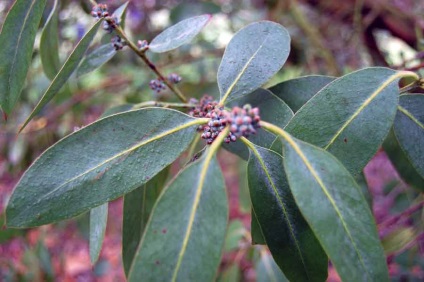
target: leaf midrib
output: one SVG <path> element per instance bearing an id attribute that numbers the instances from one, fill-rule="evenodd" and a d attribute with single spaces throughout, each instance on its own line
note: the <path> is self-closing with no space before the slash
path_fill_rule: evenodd
<path id="1" fill-rule="evenodd" d="M 330 193 L 329 193 L 322 180 L 302 151 L 295 141 L 287 134 L 284 138 L 290 145 L 299 156 L 302 160 L 324 193 L 330 202 L 341 221 L 342 225 L 346 232 L 353 246 L 363 268 L 368 277 L 370 277 L 362 257 L 358 249 L 351 233 L 340 211 Z"/>
<path id="2" fill-rule="evenodd" d="M 381 93 L 382 93 L 385 88 L 391 83 L 395 80 L 404 76 L 405 76 L 405 72 L 397 72 L 389 77 L 389 78 L 385 80 L 385 82 L 372 93 L 360 106 L 342 126 L 336 133 L 326 146 L 323 147 L 326 151 L 335 141 L 342 133 L 365 108 Z"/>
<path id="3" fill-rule="evenodd" d="M 277 199 L 283 211 L 285 218 L 285 220 L 289 227 L 291 237 L 295 243 L 296 248 L 300 258 L 308 280 L 310 279 L 309 276 L 303 256 L 303 255 L 300 249 L 299 243 L 296 238 L 294 234 L 294 229 L 289 219 L 287 211 L 285 206 L 275 186 L 275 184 L 272 179 L 264 162 L 256 148 L 251 144 L 247 146 L 249 146 L 259 161 L 271 185 Z"/>
<path id="4" fill-rule="evenodd" d="M 33 203 L 29 205 L 22 209 L 21 214 L 32 207 L 38 202 L 44 199 L 66 185 L 84 176 L 93 171 L 114 160 L 120 157 L 130 153 L 147 144 L 153 142 L 162 138 L 166 136 L 200 123 L 201 119 L 195 119 L 195 120 L 188 122 L 185 124 L 166 131 L 156 136 L 139 143 L 103 161 L 99 164 L 68 180 L 58 186 L 51 191 L 39 198 L 39 201 Z"/>
<path id="5" fill-rule="evenodd" d="M 398 110 L 408 117 L 410 120 L 417 124 L 420 128 L 424 130 L 424 124 L 422 123 L 417 119 L 415 117 L 412 113 L 405 108 L 399 105 L 398 108 Z"/>

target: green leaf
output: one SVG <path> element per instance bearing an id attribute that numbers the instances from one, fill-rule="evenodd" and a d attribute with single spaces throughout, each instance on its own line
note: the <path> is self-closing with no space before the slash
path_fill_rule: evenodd
<path id="1" fill-rule="evenodd" d="M 398 82 L 400 78 L 412 75 L 408 72 L 398 72 L 385 68 L 367 68 L 344 76 L 330 83 L 305 104 L 295 115 L 286 128 L 289 133 L 299 139 L 326 149 L 342 162 L 349 172 L 355 175 L 359 173 L 377 151 L 389 131 L 395 117 L 399 94 Z"/>
<path id="2" fill-rule="evenodd" d="M 217 281 L 220 282 L 237 282 L 241 281 L 241 271 L 240 266 L 236 263 L 232 263 L 223 271 Z"/>
<path id="3" fill-rule="evenodd" d="M 283 145 L 284 157 L 284 167 L 292 193 L 300 210 L 325 250 L 343 281 L 388 281 L 388 272 L 386 260 L 373 217 L 367 203 L 353 177 L 333 155 L 319 148 L 291 137 L 285 133 Z"/>
<path id="4" fill-rule="evenodd" d="M 311 75 L 288 80 L 280 83 L 269 88 L 269 90 L 282 100 L 295 112 L 296 112 L 308 101 L 325 86 L 337 78 L 334 77 L 315 75 Z"/>
<path id="5" fill-rule="evenodd" d="M 169 51 L 177 48 L 189 42 L 202 30 L 204 26 L 208 23 L 212 16 L 208 14 L 205 15 L 197 16 L 182 21 L 168 28 L 162 32 L 153 39 L 149 45 L 149 50 L 156 53 L 161 53 Z"/>
<path id="6" fill-rule="evenodd" d="M 97 262 L 102 246 L 105 234 L 107 224 L 108 210 L 108 202 L 103 204 L 90 210 L 90 232 L 89 243 L 90 259 L 93 266 Z"/>
<path id="7" fill-rule="evenodd" d="M 288 57 L 290 49 L 290 36 L 284 27 L 276 23 L 268 21 L 263 21 L 251 24 L 240 30 L 232 39 L 226 49 L 218 71 L 218 83 L 221 96 L 221 103 L 227 102 L 241 97 L 252 92 L 261 86 L 271 78 L 274 74 L 280 70 Z"/>
<path id="8" fill-rule="evenodd" d="M 284 172 L 282 156 L 270 150 L 256 146 L 250 143 L 250 155 L 248 169 L 248 176 L 250 192 L 253 208 L 266 242 L 276 262 L 283 271 L 286 277 L 292 281 L 325 281 L 327 277 L 328 259 L 320 244 L 297 207 L 289 188 Z"/>
<path id="9" fill-rule="evenodd" d="M 270 254 L 262 247 L 260 250 L 260 256 L 259 260 L 255 263 L 256 275 L 256 282 L 284 282 L 289 281 L 284 275 L 279 268 Z"/>
<path id="10" fill-rule="evenodd" d="M 140 281 L 140 279 L 147 281 L 213 281 L 221 259 L 221 250 L 224 242 L 228 213 L 228 208 L 224 180 L 217 161 L 209 149 L 200 160 L 192 163 L 183 170 L 162 193 L 155 206 L 138 249 L 130 272 L 129 281 Z"/>
<path id="11" fill-rule="evenodd" d="M 89 73 L 99 68 L 104 64 L 114 57 L 117 52 L 114 47 L 112 43 L 108 43 L 98 47 L 85 57 L 81 64 L 80 65 L 77 70 L 77 76 L 79 77 Z"/>
<path id="12" fill-rule="evenodd" d="M 260 112 L 261 120 L 269 122 L 283 128 L 287 125 L 293 116 L 293 112 L 283 101 L 268 90 L 262 89 L 257 89 L 257 90 L 247 95 L 228 103 L 228 107 L 233 107 L 237 106 L 241 107 L 247 104 L 249 104 L 254 107 L 258 107 Z M 255 144 L 269 149 L 276 138 L 274 134 L 262 129 L 258 129 L 256 134 L 249 136 L 249 140 Z M 229 151 L 248 161 L 249 156 L 249 151 L 242 142 L 233 142 L 235 143 L 225 144 L 222 146 Z"/>
<path id="13" fill-rule="evenodd" d="M 59 71 L 61 66 L 60 62 L 59 53 L 59 33 L 58 29 L 59 25 L 59 5 L 58 0 L 55 0 L 52 9 L 43 29 L 40 41 L 40 56 L 43 67 L 44 72 L 49 79 L 53 80 Z"/>
<path id="14" fill-rule="evenodd" d="M 41 99 L 34 109 L 30 115 L 26 120 L 20 129 L 21 132 L 29 122 L 35 115 L 39 113 L 42 108 L 56 95 L 67 81 L 75 70 L 82 59 L 86 51 L 93 39 L 99 27 L 103 20 L 99 20 L 84 36 L 77 45 L 69 56 L 60 70 L 52 81 L 48 88 L 43 95 Z"/>
<path id="15" fill-rule="evenodd" d="M 424 178 L 420 176 L 416 170 L 412 165 L 405 153 L 401 148 L 392 128 L 383 144 L 383 147 L 391 162 L 398 172 L 403 180 L 407 183 L 424 192 Z M 395 121 L 396 124 L 396 118 Z"/>
<path id="16" fill-rule="evenodd" d="M 153 207 L 163 188 L 169 171 L 168 169 L 165 169 L 153 178 L 142 186 L 124 196 L 123 228 L 122 247 L 122 260 L 126 276 L 128 277 L 129 271 L 140 240 L 142 237 Z"/>
<path id="17" fill-rule="evenodd" d="M 120 6 L 113 12 L 113 16 L 118 18 L 119 20 L 119 24 L 123 30 L 125 28 L 125 24 L 127 8 L 129 3 L 129 1 L 128 1 L 126 2 Z"/>
<path id="18" fill-rule="evenodd" d="M 15 188 L 6 210 L 8 227 L 31 227 L 49 223 L 73 217 L 99 205 L 117 198 L 139 187 L 172 162 L 187 148 L 196 133 L 196 129 L 203 120 L 193 118 L 174 110 L 155 108 L 148 108 L 114 115 L 100 120 L 75 132 L 57 143 L 44 152 L 31 166 L 22 177 L 20 181 Z"/>
<path id="19" fill-rule="evenodd" d="M 258 220 L 255 212 L 252 207 L 251 218 L 251 234 L 252 240 L 251 244 L 254 245 L 266 245 L 266 242 L 262 231 Z"/>
<path id="20" fill-rule="evenodd" d="M 5 20 L 0 35 L 0 44 L 1 48 L 0 57 L 0 104 L 1 108 L 7 115 L 11 113 L 18 100 L 25 81 L 32 56 L 35 38 L 39 23 L 41 19 L 46 2 L 46 0 L 17 0 L 12 7 Z"/>
<path id="21" fill-rule="evenodd" d="M 394 124 L 394 132 L 399 143 L 412 165 L 424 179 L 424 96 L 418 94 L 416 95 L 401 95 L 399 103 L 399 107 Z"/>

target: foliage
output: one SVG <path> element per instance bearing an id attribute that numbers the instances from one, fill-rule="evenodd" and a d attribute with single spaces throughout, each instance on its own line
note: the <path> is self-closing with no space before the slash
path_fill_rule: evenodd
<path id="1" fill-rule="evenodd" d="M 57 23 L 58 2 L 57 0 L 44 27 L 40 45 L 41 60 L 45 74 L 51 81 L 38 103 L 19 129 L 20 133 L 66 85 L 73 74 L 84 75 L 106 64 L 123 48 L 132 50 L 157 77 L 148 85 L 158 93 L 167 89 L 181 101 L 150 101 L 113 108 L 98 120 L 68 135 L 45 151 L 26 171 L 15 188 L 6 208 L 6 223 L 9 228 L 28 228 L 65 220 L 90 211 L 90 256 L 93 264 L 97 261 L 103 241 L 107 222 L 108 202 L 124 196 L 123 261 L 127 280 L 171 281 L 213 280 L 217 275 L 223 248 L 235 248 L 227 236 L 242 227 L 233 225 L 227 234 L 229 208 L 223 175 L 216 156 L 221 146 L 248 162 L 247 176 L 252 209 L 251 241 L 268 246 L 273 260 L 261 245 L 251 249 L 255 255 L 258 280 L 326 281 L 329 259 L 341 278 L 346 281 L 387 281 L 389 277 L 385 254 L 370 207 L 357 180 L 366 165 L 383 144 L 392 160 L 406 180 L 422 191 L 424 174 L 424 133 L 423 96 L 406 92 L 423 84 L 419 76 L 412 72 L 379 67 L 361 69 L 339 77 L 307 76 L 281 82 L 267 89 L 261 88 L 282 68 L 290 53 L 290 35 L 282 25 L 268 20 L 252 23 L 237 32 L 226 48 L 217 73 L 219 100 L 206 96 L 201 99 L 188 99 L 178 87 L 181 77 L 174 73 L 166 75 L 153 62 L 154 54 L 181 48 L 199 34 L 212 16 L 207 14 L 186 19 L 166 29 L 150 42 L 133 43 L 124 30 L 126 3 L 110 14 L 105 4 L 93 5 L 94 23 L 78 42 L 61 66 L 58 54 Z M 36 33 L 46 1 L 32 1 L 28 7 L 23 0 L 17 0 L 6 19 L 0 39 L 4 48 L 0 57 L 0 105 L 6 116 L 10 115 L 19 99 L 30 63 Z M 111 43 L 104 43 L 91 52 L 86 52 L 101 27 L 110 34 Z M 229 266 L 219 279 L 236 279 L 239 269 L 236 264 Z M 208 142 L 199 153 L 195 151 L 200 134 Z M 166 181 L 172 164 L 181 170 L 170 181 Z M 409 85 L 399 88 L 405 80 Z"/>

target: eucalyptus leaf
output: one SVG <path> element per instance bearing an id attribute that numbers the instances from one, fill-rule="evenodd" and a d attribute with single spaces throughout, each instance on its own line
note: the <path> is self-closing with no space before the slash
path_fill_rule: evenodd
<path id="1" fill-rule="evenodd" d="M 272 254 L 275 261 L 282 270 L 287 278 L 292 281 L 325 281 L 327 277 L 328 260 L 325 253 L 310 227 L 303 217 L 296 204 L 291 193 L 284 173 L 283 160 L 282 156 L 270 150 L 254 145 L 249 143 L 250 155 L 248 169 L 248 176 L 250 192 L 253 208 L 266 242 Z"/>
<path id="2" fill-rule="evenodd" d="M 40 41 L 40 46 L 39 50 L 44 72 L 49 79 L 53 80 L 59 71 L 61 66 L 60 62 L 59 53 L 59 29 L 58 31 L 59 23 L 59 5 L 58 0 L 55 0 L 52 9 L 43 29 Z"/>
<path id="3" fill-rule="evenodd" d="M 90 210 L 90 230 L 89 245 L 90 259 L 93 266 L 97 262 L 102 246 L 104 239 L 107 224 L 108 210 L 108 202 L 103 204 Z"/>
<path id="4" fill-rule="evenodd" d="M 43 95 L 41 99 L 34 109 L 30 115 L 25 121 L 20 130 L 21 132 L 34 116 L 38 114 L 43 107 L 57 94 L 67 81 L 75 70 L 82 59 L 87 49 L 91 43 L 99 27 L 103 20 L 99 20 L 84 36 L 79 42 L 63 65 L 60 70 L 52 81 L 48 88 Z"/>
<path id="5" fill-rule="evenodd" d="M 311 75 L 288 80 L 275 85 L 269 88 L 269 90 L 282 100 L 295 112 L 296 112 L 308 101 L 317 93 L 324 87 L 335 79 L 336 77 L 315 75 Z"/>
<path id="6" fill-rule="evenodd" d="M 218 83 L 221 96 L 221 104 L 241 97 L 252 92 L 260 87 L 279 71 L 287 59 L 290 51 L 290 36 L 284 27 L 279 24 L 268 21 L 261 21 L 247 26 L 236 33 L 228 45 L 226 49 L 218 71 Z"/>
<path id="7" fill-rule="evenodd" d="M 122 234 L 122 259 L 125 273 L 127 277 L 138 245 L 143 234 L 152 210 L 164 186 L 169 170 L 166 168 L 142 186 L 124 196 L 123 228 Z"/>
<path id="8" fill-rule="evenodd" d="M 247 232 L 243 224 L 240 220 L 232 220 L 228 226 L 224 245 L 224 250 L 225 252 L 229 252 L 238 249 L 240 245 L 240 241 L 242 240 L 246 233 Z"/>
<path id="9" fill-rule="evenodd" d="M 416 169 L 412 165 L 405 153 L 400 146 L 399 142 L 396 137 L 392 128 L 383 144 L 384 150 L 388 156 L 392 164 L 405 182 L 422 191 L 424 191 L 424 178 L 419 175 Z"/>
<path id="10" fill-rule="evenodd" d="M 236 107 L 234 106 L 242 107 L 247 104 L 249 104 L 253 107 L 257 107 L 259 108 L 261 120 L 269 122 L 283 128 L 287 125 L 293 116 L 293 111 L 278 97 L 268 90 L 262 89 L 260 88 L 247 95 L 228 103 L 228 107 Z M 255 144 L 269 149 L 276 138 L 275 135 L 263 129 L 259 128 L 256 134 L 249 136 L 249 140 Z M 235 143 L 224 144 L 223 147 L 229 151 L 248 161 L 249 156 L 249 151 L 242 142 L 233 142 Z"/>
<path id="11" fill-rule="evenodd" d="M 208 14 L 194 17 L 182 21 L 166 29 L 161 33 L 154 38 L 149 45 L 149 50 L 156 53 L 161 53 L 169 51 L 177 48 L 191 41 L 203 28 L 210 20 L 212 16 Z"/>
<path id="12" fill-rule="evenodd" d="M 223 271 L 222 271 L 220 276 L 217 281 L 218 282 L 237 282 L 241 281 L 241 271 L 240 266 L 236 263 L 232 263 Z"/>
<path id="13" fill-rule="evenodd" d="M 397 72 L 390 69 L 377 67 L 360 70 L 346 75 L 330 83 L 309 100 L 295 115 L 286 128 L 289 133 L 299 139 L 326 149 L 342 162 L 349 172 L 355 175 L 359 173 L 377 151 L 389 131 L 395 117 L 399 91 L 398 82 L 401 77 L 411 76 L 410 72 Z"/>
<path id="14" fill-rule="evenodd" d="M 279 268 L 272 257 L 268 252 L 261 248 L 260 252 L 260 256 L 258 260 L 255 264 L 256 276 L 256 282 L 287 282 L 289 281 L 284 275 Z"/>
<path id="15" fill-rule="evenodd" d="M 125 28 L 125 24 L 127 8 L 128 8 L 129 1 L 128 1 L 126 2 L 120 6 L 113 12 L 113 16 L 118 18 L 119 22 L 119 24 L 123 30 Z"/>
<path id="16" fill-rule="evenodd" d="M 46 0 L 16 0 L 6 17 L 0 35 L 0 45 L 2 49 L 0 53 L 0 106 L 6 115 L 10 114 L 19 99 L 21 91 L 24 85 L 28 70 L 31 62 L 35 38 L 46 2 Z"/>
<path id="17" fill-rule="evenodd" d="M 165 188 L 154 208 L 144 234 L 141 240 L 129 274 L 129 281 L 212 281 L 217 271 L 221 257 L 221 250 L 224 242 L 228 213 L 228 208 L 224 180 L 217 161 L 208 151 L 198 160 L 189 165 Z"/>
<path id="18" fill-rule="evenodd" d="M 424 178 L 424 96 L 418 94 L 416 95 L 401 95 L 399 103 L 399 107 L 394 124 L 394 132 L 399 143 L 412 165 L 420 175 Z"/>
<path id="19" fill-rule="evenodd" d="M 8 227 L 31 227 L 49 223 L 73 217 L 99 205 L 117 198 L 133 190 L 146 182 L 178 157 L 188 146 L 196 133 L 197 126 L 203 121 L 191 117 L 174 110 L 159 108 L 148 108 L 109 116 L 79 130 L 58 142 L 47 150 L 32 164 L 19 181 L 10 199 L 6 212 Z"/>
<path id="20" fill-rule="evenodd" d="M 100 46 L 87 55 L 81 63 L 77 70 L 77 76 L 79 77 L 89 73 L 99 68 L 104 64 L 114 57 L 117 52 L 114 47 L 112 43 L 107 43 Z"/>
<path id="21" fill-rule="evenodd" d="M 266 245 L 266 243 L 265 239 L 255 212 L 253 208 L 252 207 L 251 218 L 251 236 L 252 240 L 251 244 L 254 245 Z"/>
<path id="22" fill-rule="evenodd" d="M 388 272 L 385 255 L 379 239 L 375 222 L 367 203 L 353 177 L 335 157 L 322 149 L 296 139 L 284 133 L 284 166 L 290 188 L 299 208 L 335 267 L 342 281 L 388 281 Z"/>

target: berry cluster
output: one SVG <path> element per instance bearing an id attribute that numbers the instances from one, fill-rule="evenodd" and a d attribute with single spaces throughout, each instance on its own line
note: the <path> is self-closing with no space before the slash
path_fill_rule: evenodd
<path id="1" fill-rule="evenodd" d="M 163 81 L 162 80 L 154 79 L 155 80 L 151 80 L 149 84 L 149 87 L 153 90 L 158 93 L 165 89 L 166 89 L 166 87 Z"/>
<path id="2" fill-rule="evenodd" d="M 196 106 L 191 109 L 189 113 L 191 116 L 196 117 L 206 117 L 206 115 L 218 105 L 218 102 L 212 96 L 208 95 L 204 95 L 199 102 L 196 98 L 191 98 L 189 102 L 196 105 Z"/>
<path id="3" fill-rule="evenodd" d="M 94 6 L 93 7 L 91 13 L 92 16 L 97 19 L 97 20 L 101 18 L 107 17 L 109 16 L 108 7 L 106 4 L 98 4 Z"/>
<path id="4" fill-rule="evenodd" d="M 236 141 L 239 137 L 243 136 L 247 138 L 252 134 L 256 134 L 256 130 L 260 127 L 259 121 L 260 123 L 259 108 L 252 108 L 249 104 L 242 107 L 244 108 L 234 107 L 231 112 L 226 111 L 222 108 L 215 107 L 204 116 L 211 119 L 208 123 L 202 127 L 203 132 L 201 136 L 202 138 L 207 140 L 207 144 L 211 144 L 222 130 L 228 125 L 230 126 L 230 133 L 225 137 L 224 142 L 228 143 Z"/>
<path id="5" fill-rule="evenodd" d="M 103 21 L 103 26 L 102 28 L 108 33 L 112 33 L 113 30 L 119 25 L 119 21 L 118 17 L 112 15 L 112 17 L 106 17 L 104 23 Z"/>
<path id="6" fill-rule="evenodd" d="M 112 37 L 111 41 L 116 51 L 123 49 L 123 48 L 126 44 L 125 43 L 120 36 L 117 35 Z"/>
<path id="7" fill-rule="evenodd" d="M 171 83 L 176 84 L 178 84 L 182 79 L 180 75 L 179 77 L 179 75 L 175 73 L 172 73 L 168 75 L 168 79 Z"/>
<path id="8" fill-rule="evenodd" d="M 243 136 L 247 138 L 252 134 L 256 134 L 256 129 L 260 128 L 260 123 L 259 108 L 253 108 L 247 104 L 242 108 L 238 107 L 234 107 L 229 115 L 228 115 L 227 119 L 230 126 L 230 132 L 237 137 Z"/>
<path id="9" fill-rule="evenodd" d="M 203 132 L 201 138 L 206 140 L 208 144 L 212 144 L 219 134 L 226 126 L 228 122 L 227 117 L 227 112 L 221 108 L 215 108 L 207 113 L 205 117 L 211 118 L 210 119 L 207 125 L 203 126 Z M 237 137 L 231 133 L 225 138 L 224 142 L 228 143 L 232 141 L 235 142 Z"/>

